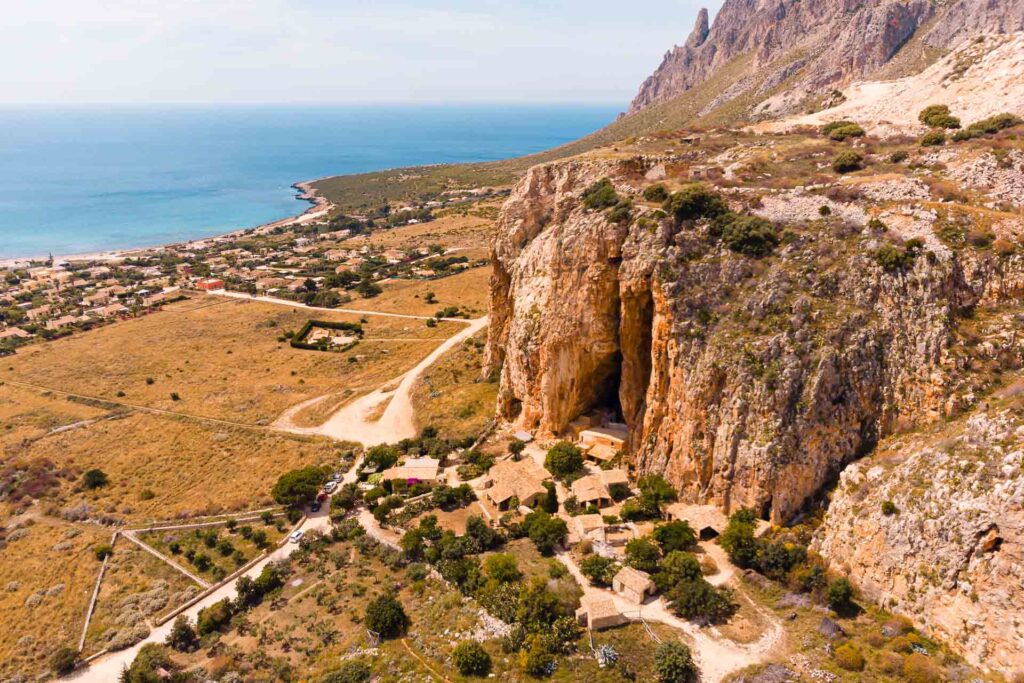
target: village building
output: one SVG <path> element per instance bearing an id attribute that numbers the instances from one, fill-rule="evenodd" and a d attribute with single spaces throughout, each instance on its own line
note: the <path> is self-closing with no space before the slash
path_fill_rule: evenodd
<path id="1" fill-rule="evenodd" d="M 441 477 L 440 461 L 434 458 L 424 457 L 422 458 L 408 459 L 402 465 L 390 468 L 383 472 L 382 477 L 385 481 L 403 481 L 408 484 L 423 483 L 433 485 L 438 483 Z"/>
<path id="2" fill-rule="evenodd" d="M 33 336 L 26 331 L 16 327 L 11 328 L 0 331 L 0 341 L 8 339 L 26 339 Z"/>
<path id="3" fill-rule="evenodd" d="M 493 465 L 483 483 L 486 497 L 500 510 L 508 510 L 514 507 L 513 503 L 517 500 L 519 505 L 533 508 L 548 491 L 542 484 L 551 478 L 550 472 L 530 458 L 524 458 L 520 460 L 506 460 Z"/>
<path id="4" fill-rule="evenodd" d="M 65 316 L 52 320 L 51 320 L 46 323 L 46 328 L 53 331 L 62 329 L 73 326 L 79 322 L 78 318 L 71 316 Z"/>
<path id="5" fill-rule="evenodd" d="M 728 523 L 728 516 L 716 506 L 675 503 L 664 508 L 664 516 L 671 521 L 687 521 L 696 533 L 701 541 L 710 541 L 723 533 Z M 757 520 L 755 524 L 755 535 L 759 536 L 770 530 L 770 525 L 764 520 Z"/>
<path id="6" fill-rule="evenodd" d="M 614 576 L 612 587 L 614 591 L 632 603 L 640 605 L 650 596 L 654 594 L 656 586 L 648 573 L 630 567 L 624 567 Z"/>
<path id="7" fill-rule="evenodd" d="M 627 623 L 628 619 L 616 608 L 614 601 L 611 597 L 585 595 L 580 598 L 580 606 L 575 613 L 577 621 L 580 625 L 591 630 L 600 630 L 617 626 Z"/>
<path id="8" fill-rule="evenodd" d="M 614 497 L 612 493 L 612 486 L 624 486 L 628 488 L 628 477 L 625 471 L 618 469 L 604 470 L 596 474 L 590 474 L 574 481 L 571 486 L 571 493 L 581 505 L 586 506 L 593 504 L 599 508 L 608 507 L 614 503 Z"/>
<path id="9" fill-rule="evenodd" d="M 585 458 L 599 463 L 609 461 L 616 457 L 625 447 L 628 431 L 624 425 L 613 424 L 603 427 L 593 427 L 580 431 L 578 447 L 584 452 Z"/>

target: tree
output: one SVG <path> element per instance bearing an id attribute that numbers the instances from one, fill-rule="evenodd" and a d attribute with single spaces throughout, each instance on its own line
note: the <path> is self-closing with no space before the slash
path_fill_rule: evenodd
<path id="1" fill-rule="evenodd" d="M 619 197 L 611 181 L 607 178 L 603 178 L 588 187 L 584 192 L 582 196 L 584 204 L 588 209 L 595 210 L 599 210 L 615 206 L 619 201 Z"/>
<path id="2" fill-rule="evenodd" d="M 719 543 L 726 552 L 733 563 L 742 568 L 748 568 L 754 565 L 757 554 L 758 546 L 755 536 L 754 517 L 753 512 L 747 509 L 741 509 L 732 515 L 725 529 L 719 538 Z"/>
<path id="3" fill-rule="evenodd" d="M 157 672 L 161 669 L 165 671 L 174 671 L 176 668 L 165 646 L 158 644 L 150 643 L 143 646 L 130 666 L 122 676 L 121 680 L 130 683 L 156 683 L 161 680 Z"/>
<path id="4" fill-rule="evenodd" d="M 530 633 L 540 632 L 549 628 L 557 618 L 563 615 L 558 598 L 547 588 L 546 581 L 538 577 L 521 591 L 516 611 L 516 622 L 524 627 Z"/>
<path id="5" fill-rule="evenodd" d="M 699 672 L 692 656 L 690 649 L 685 645 L 678 642 L 669 641 L 659 645 L 655 655 L 655 660 L 659 683 L 697 683 L 699 679 Z"/>
<path id="6" fill-rule="evenodd" d="M 516 559 L 513 555 L 506 553 L 497 553 L 488 557 L 485 562 L 485 568 L 489 576 L 500 583 L 508 583 L 516 581 L 520 579 L 522 575 L 518 568 Z"/>
<path id="7" fill-rule="evenodd" d="M 473 515 L 468 518 L 466 522 L 466 531 L 465 538 L 471 541 L 473 552 L 479 553 L 493 548 L 504 542 L 504 537 L 479 516 Z"/>
<path id="8" fill-rule="evenodd" d="M 492 662 L 490 656 L 479 643 L 472 641 L 463 641 L 454 648 L 452 654 L 452 661 L 462 675 L 485 677 L 491 672 Z"/>
<path id="9" fill-rule="evenodd" d="M 182 614 L 177 617 L 165 641 L 166 645 L 179 652 L 192 652 L 199 648 L 199 639 L 195 630 L 191 625 L 188 617 Z"/>
<path id="10" fill-rule="evenodd" d="M 649 573 L 657 571 L 660 558 L 660 553 L 657 545 L 646 537 L 633 539 L 626 544 L 626 564 L 635 569 Z"/>
<path id="11" fill-rule="evenodd" d="M 85 472 L 83 476 L 83 487 L 89 490 L 92 490 L 106 486 L 109 482 L 108 476 L 101 469 L 92 469 Z"/>
<path id="12" fill-rule="evenodd" d="M 567 441 L 560 441 L 553 446 L 546 455 L 545 466 L 555 476 L 564 478 L 573 474 L 581 469 L 583 465 L 582 453 L 579 448 Z"/>
<path id="13" fill-rule="evenodd" d="M 53 653 L 50 660 L 50 664 L 51 668 L 56 675 L 61 676 L 67 675 L 74 670 L 78 660 L 79 655 L 79 651 L 73 648 L 65 646 L 60 648 Z"/>
<path id="14" fill-rule="evenodd" d="M 529 514 L 524 520 L 522 525 L 527 535 L 542 555 L 551 555 L 556 545 L 562 543 L 568 535 L 568 530 L 565 521 L 542 511 L 536 511 Z"/>
<path id="15" fill-rule="evenodd" d="M 112 547 L 108 544 L 98 544 L 94 549 L 94 554 L 97 560 L 102 561 L 108 557 L 112 555 L 113 551 Z"/>
<path id="16" fill-rule="evenodd" d="M 364 683 L 370 680 L 371 674 L 371 669 L 366 663 L 356 660 L 351 660 L 342 664 L 340 668 L 327 674 L 320 679 L 320 683 Z"/>
<path id="17" fill-rule="evenodd" d="M 580 564 L 580 571 L 589 579 L 592 584 L 605 587 L 610 586 L 615 575 L 619 569 L 619 565 L 614 561 L 610 559 L 596 554 L 592 554 L 583 559 Z"/>
<path id="18" fill-rule="evenodd" d="M 686 520 L 679 520 L 659 525 L 654 529 L 652 536 L 665 554 L 675 551 L 687 550 L 696 545 L 697 535 Z"/>
<path id="19" fill-rule="evenodd" d="M 513 455 L 515 460 L 517 460 L 526 447 L 526 443 L 518 439 L 513 439 L 509 443 L 507 449 L 509 453 Z"/>
<path id="20" fill-rule="evenodd" d="M 780 241 L 774 227 L 770 221 L 756 216 L 731 214 L 730 213 L 716 220 L 715 228 L 721 235 L 723 243 L 732 251 L 751 257 L 758 258 L 769 256 Z"/>
<path id="21" fill-rule="evenodd" d="M 827 599 L 830 607 L 837 612 L 841 612 L 847 610 L 851 607 L 854 594 L 853 585 L 845 578 L 839 578 L 829 584 L 827 592 Z"/>
<path id="22" fill-rule="evenodd" d="M 383 595 L 370 602 L 366 609 L 364 621 L 367 628 L 379 634 L 383 638 L 391 638 L 396 637 L 404 633 L 408 627 L 409 620 L 400 602 L 390 595 Z"/>
<path id="23" fill-rule="evenodd" d="M 558 500 L 556 488 L 553 482 L 545 481 L 543 484 L 547 492 L 544 498 L 542 507 L 544 511 L 550 514 L 555 514 L 558 510 Z"/>
<path id="24" fill-rule="evenodd" d="M 660 184 L 656 184 L 648 187 L 644 190 L 643 196 L 646 201 L 655 202 L 663 202 L 668 199 L 668 193 L 664 185 Z"/>
<path id="25" fill-rule="evenodd" d="M 274 499 L 278 504 L 295 507 L 300 507 L 314 500 L 321 487 L 327 480 L 327 473 L 320 467 L 311 466 L 293 470 L 282 475 L 274 485 L 271 492 Z"/>
<path id="26" fill-rule="evenodd" d="M 203 636 L 221 629 L 229 623 L 233 615 L 233 608 L 230 600 L 226 598 L 201 610 L 197 616 L 196 631 L 199 636 Z"/>
<path id="27" fill-rule="evenodd" d="M 659 570 L 653 577 L 658 589 L 663 592 L 669 591 L 677 584 L 682 581 L 694 581 L 704 578 L 700 563 L 693 553 L 679 551 L 674 551 L 669 553 L 662 562 Z"/>
<path id="28" fill-rule="evenodd" d="M 694 580 L 683 580 L 678 583 L 666 594 L 670 607 L 680 616 L 686 619 L 711 623 L 717 623 L 728 619 L 735 611 L 736 607 L 725 590 L 717 589 L 701 577 Z"/>

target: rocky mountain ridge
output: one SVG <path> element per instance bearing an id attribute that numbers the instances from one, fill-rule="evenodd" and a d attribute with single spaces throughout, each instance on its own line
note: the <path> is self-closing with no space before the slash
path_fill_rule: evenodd
<path id="1" fill-rule="evenodd" d="M 776 113 L 798 111 L 827 97 L 830 90 L 848 85 L 851 81 L 876 76 L 901 56 L 922 66 L 969 37 L 1024 30 L 1024 0 L 798 0 L 726 0 L 709 28 L 707 11 L 700 12 L 694 29 L 684 44 L 669 51 L 656 71 L 644 82 L 629 109 L 630 114 L 682 95 L 728 69 L 731 83 L 713 103 L 717 107 L 734 100 L 750 112 L 764 112 L 763 102 L 771 97 L 770 109 Z"/>

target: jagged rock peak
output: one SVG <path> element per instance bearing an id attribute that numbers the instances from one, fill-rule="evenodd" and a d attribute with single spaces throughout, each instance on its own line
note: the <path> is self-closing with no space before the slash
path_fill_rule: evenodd
<path id="1" fill-rule="evenodd" d="M 696 48 L 703 44 L 707 38 L 710 32 L 710 23 L 708 10 L 705 7 L 700 9 L 694 28 L 689 37 L 686 43 L 687 47 Z"/>
<path id="2" fill-rule="evenodd" d="M 755 103 L 762 101 L 782 87 L 793 94 L 791 109 L 801 109 L 802 100 L 876 73 L 912 42 L 933 52 L 944 52 L 977 35 L 1024 30 L 1024 0 L 951 0 L 940 4 L 929 0 L 725 0 L 712 25 L 706 29 L 704 10 L 698 16 L 696 28 L 686 43 L 671 50 L 656 71 L 644 82 L 630 107 L 629 114 L 677 97 L 720 75 L 726 66 L 730 66 L 729 80 L 718 87 L 732 99 L 744 94 L 753 94 Z"/>

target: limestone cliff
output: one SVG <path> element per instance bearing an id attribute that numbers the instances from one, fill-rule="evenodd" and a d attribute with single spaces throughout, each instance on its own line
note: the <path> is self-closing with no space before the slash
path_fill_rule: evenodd
<path id="1" fill-rule="evenodd" d="M 716 106 L 732 99 L 755 111 L 757 103 L 773 95 L 792 109 L 809 98 L 848 84 L 852 80 L 872 76 L 892 61 L 914 39 L 916 49 L 939 54 L 977 34 L 1024 30 L 1024 0 L 953 0 L 946 2 L 923 0 L 726 0 L 709 30 L 704 12 L 687 42 L 670 50 L 657 70 L 645 81 L 630 108 L 630 114 L 682 94 L 730 70 Z"/>
<path id="2" fill-rule="evenodd" d="M 965 419 L 922 433 L 891 439 L 875 456 L 849 466 L 843 473 L 816 543 L 817 549 L 856 580 L 864 596 L 892 610 L 912 617 L 918 624 L 956 646 L 972 664 L 1001 671 L 1009 676 L 1024 670 L 1024 496 L 1024 412 L 1019 398 L 1024 384 L 1015 383 L 996 397 L 992 406 Z"/>
<path id="3" fill-rule="evenodd" d="M 558 434 L 577 416 L 600 405 L 620 412 L 630 429 L 629 458 L 639 472 L 663 472 L 689 500 L 713 502 L 728 510 L 748 505 L 775 522 L 787 520 L 850 462 L 866 454 L 888 433 L 959 412 L 992 382 L 992 373 L 976 371 L 980 360 L 964 349 L 960 321 L 981 307 L 997 306 L 1024 293 L 1024 258 L 1008 251 L 973 247 L 951 237 L 952 224 L 965 231 L 973 217 L 934 204 L 933 189 L 918 178 L 819 182 L 812 188 L 793 171 L 786 189 L 775 189 L 768 166 L 785 176 L 787 165 L 815 154 L 802 145 L 820 143 L 782 138 L 743 140 L 725 134 L 702 142 L 704 149 L 669 156 L 604 154 L 536 167 L 518 184 L 501 213 L 493 257 L 489 366 L 502 371 L 498 413 L 543 433 Z M 724 248 L 707 223 L 681 224 L 660 215 L 638 195 L 656 176 L 672 187 L 723 166 L 731 188 L 722 189 L 736 211 L 752 211 L 774 221 L 783 242 L 772 256 L 758 260 Z M 620 195 L 635 201 L 632 220 L 612 223 L 609 212 L 589 211 L 580 200 L 585 188 L 604 176 L 612 179 Z M 918 237 L 927 251 L 902 273 L 883 269 L 876 256 L 881 244 Z M 1000 363 L 1019 364 L 1022 348 L 1000 332 L 1010 319 L 999 315 L 986 350 Z M 1012 214 L 993 214 L 985 239 L 1017 240 L 1024 227 Z M 943 174 L 968 173 L 961 168 L 991 167 L 989 154 L 947 165 Z M 1024 157 L 1009 158 L 1024 170 Z"/>

